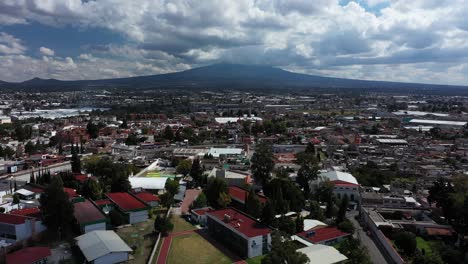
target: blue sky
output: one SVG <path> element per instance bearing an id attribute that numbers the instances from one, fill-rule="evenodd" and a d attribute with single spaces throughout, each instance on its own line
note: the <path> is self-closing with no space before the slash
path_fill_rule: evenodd
<path id="1" fill-rule="evenodd" d="M 36 77 L 71 80 L 76 79 L 95 79 L 146 75 L 178 71 L 219 62 L 226 62 L 269 65 L 297 72 L 329 76 L 377 80 L 468 85 L 468 25 L 465 18 L 468 8 L 464 0 L 279 0 L 170 0 L 98 0 L 92 1 L 70 0 L 0 0 L 0 80 L 19 82 Z"/>

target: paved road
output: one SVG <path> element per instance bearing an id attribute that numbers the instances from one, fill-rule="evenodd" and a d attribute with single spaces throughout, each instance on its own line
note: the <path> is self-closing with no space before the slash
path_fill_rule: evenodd
<path id="1" fill-rule="evenodd" d="M 354 226 L 355 226 L 356 230 L 354 237 L 360 240 L 363 246 L 364 245 L 367 249 L 367 251 L 371 259 L 374 264 L 384 264 L 388 263 L 387 261 L 375 243 L 367 234 L 360 225 L 355 219 L 354 216 L 358 214 L 358 212 L 357 211 L 353 211 L 347 214 L 349 220 L 350 219 Z"/>

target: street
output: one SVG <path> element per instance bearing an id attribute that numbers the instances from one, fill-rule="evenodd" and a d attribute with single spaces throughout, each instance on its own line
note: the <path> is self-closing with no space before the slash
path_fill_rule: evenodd
<path id="1" fill-rule="evenodd" d="M 361 226 L 358 221 L 354 218 L 358 213 L 357 211 L 353 211 L 347 214 L 348 219 L 352 222 L 356 230 L 354 236 L 356 238 L 360 240 L 363 246 L 365 246 L 370 257 L 370 258 L 374 264 L 388 263 L 387 261 L 373 240 L 366 233 Z"/>

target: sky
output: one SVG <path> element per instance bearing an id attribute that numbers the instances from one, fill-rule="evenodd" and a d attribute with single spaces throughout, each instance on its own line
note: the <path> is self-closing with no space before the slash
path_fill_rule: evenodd
<path id="1" fill-rule="evenodd" d="M 174 72 L 221 62 L 231 63 L 269 65 L 296 72 L 328 76 L 359 79 L 463 85 L 468 85 L 468 0 L 230 0 L 0 0 L 0 80 L 16 82 L 27 80 L 35 77 L 68 80 L 113 78 Z"/>

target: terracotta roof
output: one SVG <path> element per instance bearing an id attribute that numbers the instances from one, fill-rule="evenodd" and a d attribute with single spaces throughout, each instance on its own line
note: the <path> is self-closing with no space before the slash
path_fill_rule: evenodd
<path id="1" fill-rule="evenodd" d="M 358 186 L 360 185 L 344 181 L 338 180 L 334 180 L 336 181 L 332 181 L 330 182 L 334 183 L 335 186 L 351 186 L 353 187 Z"/>
<path id="2" fill-rule="evenodd" d="M 23 216 L 10 214 L 0 213 L 0 222 L 3 223 L 18 225 L 19 224 L 24 224 L 27 217 Z"/>
<path id="3" fill-rule="evenodd" d="M 78 223 L 83 224 L 104 220 L 107 218 L 104 215 L 93 203 L 86 199 L 82 202 L 75 203 L 74 206 L 74 215 L 78 222 Z"/>
<path id="4" fill-rule="evenodd" d="M 65 193 L 67 193 L 69 198 L 72 198 L 78 196 L 75 189 L 64 187 L 63 189 Z"/>
<path id="5" fill-rule="evenodd" d="M 229 226 L 237 231 L 242 234 L 248 237 L 253 237 L 266 235 L 272 232 L 272 229 L 262 224 L 258 221 L 246 215 L 239 211 L 232 208 L 223 209 L 214 211 L 206 212 L 207 216 L 215 218 L 223 222 L 225 226 Z M 225 221 L 228 216 L 231 219 L 227 222 Z"/>
<path id="6" fill-rule="evenodd" d="M 11 210 L 9 213 L 11 214 L 25 216 L 39 218 L 41 217 L 41 212 L 39 208 L 33 207 L 31 208 L 26 208 L 14 210 Z"/>
<path id="7" fill-rule="evenodd" d="M 433 228 L 427 227 L 426 230 L 427 234 L 431 236 L 451 236 L 453 235 L 452 230 L 445 228 Z"/>
<path id="8" fill-rule="evenodd" d="M 136 198 L 137 197 L 145 202 L 161 201 L 159 200 L 161 199 L 157 196 L 153 194 L 148 192 L 143 191 L 141 192 L 135 193 Z"/>
<path id="9" fill-rule="evenodd" d="M 27 247 L 11 253 L 6 255 L 6 263 L 9 264 L 29 264 L 34 263 L 48 257 L 52 255 L 51 254 L 50 248 L 46 247 Z"/>
<path id="10" fill-rule="evenodd" d="M 231 197 L 232 198 L 242 203 L 245 203 L 246 197 L 248 197 L 249 192 L 239 187 L 234 186 L 230 186 L 229 189 L 229 194 Z M 259 195 L 257 194 L 261 203 L 266 203 L 267 199 L 263 195 Z"/>
<path id="11" fill-rule="evenodd" d="M 318 243 L 335 239 L 342 237 L 348 236 L 351 234 L 343 232 L 337 228 L 335 227 L 322 227 L 320 228 L 316 228 L 301 232 L 297 234 L 299 236 L 313 243 Z"/>
<path id="12" fill-rule="evenodd" d="M 128 193 L 124 192 L 117 192 L 113 193 L 109 193 L 105 195 L 123 211 L 129 211 L 148 208 L 146 207 L 148 206 Z"/>
<path id="13" fill-rule="evenodd" d="M 200 216 L 204 215 L 208 212 L 212 211 L 214 210 L 210 207 L 207 208 L 193 209 L 192 212 Z"/>
<path id="14" fill-rule="evenodd" d="M 96 204 L 100 206 L 112 204 L 112 202 L 110 200 L 106 199 L 101 199 L 103 200 L 98 200 L 94 201 L 95 203 Z"/>

